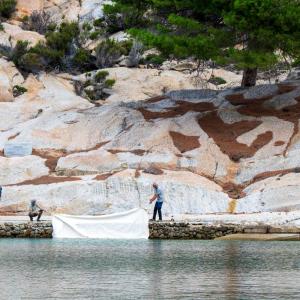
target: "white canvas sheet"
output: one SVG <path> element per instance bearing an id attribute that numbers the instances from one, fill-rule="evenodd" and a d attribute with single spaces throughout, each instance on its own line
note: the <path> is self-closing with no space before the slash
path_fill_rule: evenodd
<path id="1" fill-rule="evenodd" d="M 134 209 L 126 212 L 100 216 L 82 216 L 60 215 L 55 215 L 53 218 L 53 238 L 87 238 L 110 239 L 148 239 L 149 235 L 148 220 L 148 215 L 144 209 Z"/>

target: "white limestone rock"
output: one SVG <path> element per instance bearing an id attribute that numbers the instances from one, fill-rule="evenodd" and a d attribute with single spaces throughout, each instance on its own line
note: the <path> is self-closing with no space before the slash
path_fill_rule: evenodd
<path id="1" fill-rule="evenodd" d="M 299 187 L 300 181 L 300 173 L 292 173 L 282 176 L 276 176 L 265 179 L 257 182 L 249 186 L 245 190 L 247 196 L 239 200 L 237 204 L 237 208 L 236 212 L 248 212 L 281 211 L 291 211 L 300 209 L 300 191 Z"/>
<path id="2" fill-rule="evenodd" d="M 45 164 L 45 160 L 39 157 L 35 156 L 25 156 L 27 157 L 10 158 L 0 157 L 0 185 L 17 184 L 26 181 L 35 179 L 44 176 L 48 175 L 49 171 Z"/>
<path id="3" fill-rule="evenodd" d="M 219 186 L 203 177 L 186 172 L 166 172 L 166 174 L 160 176 L 156 176 L 148 174 L 143 174 L 137 179 L 134 178 L 135 170 L 127 170 L 113 176 L 104 181 L 97 181 L 88 176 L 79 181 L 74 181 L 58 183 L 37 185 L 25 185 L 5 187 L 0 207 L 2 211 L 12 206 L 17 206 L 18 210 L 26 212 L 27 207 L 31 199 L 37 199 L 40 205 L 48 211 L 57 213 L 66 212 L 73 214 L 105 214 L 125 211 L 135 207 L 144 207 L 151 215 L 153 207 L 149 205 L 149 199 L 153 193 L 152 188 L 152 181 L 158 181 L 164 191 L 165 196 L 164 211 L 164 215 L 171 215 L 184 212 L 189 214 L 202 213 L 214 213 L 223 212 L 227 210 L 229 199 L 227 195 L 223 193 Z M 18 199 L 14 196 L 18 194 Z"/>

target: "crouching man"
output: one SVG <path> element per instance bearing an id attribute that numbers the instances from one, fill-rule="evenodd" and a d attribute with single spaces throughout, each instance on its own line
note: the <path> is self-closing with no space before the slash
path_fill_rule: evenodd
<path id="1" fill-rule="evenodd" d="M 158 213 L 160 222 L 161 220 L 162 222 L 162 213 L 161 211 L 164 199 L 163 197 L 163 193 L 161 189 L 159 188 L 157 183 L 153 183 L 154 194 L 153 196 L 150 200 L 150 205 L 153 201 L 157 200 L 156 201 L 153 214 L 153 219 L 151 220 L 155 221 L 156 219 L 157 211 Z"/>
<path id="2" fill-rule="evenodd" d="M 33 221 L 33 218 L 36 217 L 37 217 L 37 221 L 40 221 L 40 219 L 42 215 L 44 210 L 39 207 L 36 201 L 37 200 L 31 200 L 30 206 L 29 209 L 29 213 L 30 221 Z"/>

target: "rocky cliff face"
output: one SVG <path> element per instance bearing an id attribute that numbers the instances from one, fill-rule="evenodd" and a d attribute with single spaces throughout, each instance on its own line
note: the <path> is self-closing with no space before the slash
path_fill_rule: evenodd
<path id="1" fill-rule="evenodd" d="M 0 184 L 5 187 L 0 204 L 0 214 L 24 214 L 31 199 L 37 199 L 48 213 L 57 212 L 80 214 L 96 214 L 117 212 L 139 206 L 148 207 L 152 181 L 158 182 L 165 192 L 166 201 L 164 209 L 166 215 L 210 213 L 242 213 L 297 210 L 300 206 L 300 136 L 299 129 L 300 107 L 300 80 L 283 81 L 277 84 L 266 84 L 248 89 L 230 88 L 218 91 L 213 89 L 197 90 L 190 75 L 175 71 L 146 69 L 130 69 L 121 67 L 108 69 L 111 77 L 117 80 L 111 96 L 105 101 L 94 104 L 76 95 L 72 84 L 73 76 L 65 74 L 41 74 L 24 78 L 12 63 L 2 58 L 0 62 Z M 19 1 L 19 14 L 25 14 L 33 10 L 42 8 L 57 10 L 56 17 L 66 12 L 87 17 L 94 13 L 93 4 L 105 1 L 82 1 L 82 7 L 78 6 L 78 1 Z M 3 151 L 8 144 L 18 144 L 24 142 L 32 144 L 33 151 L 31 156 L 6 158 Z M 19 84 L 27 88 L 27 92 L 17 97 L 13 97 L 13 86 Z"/>

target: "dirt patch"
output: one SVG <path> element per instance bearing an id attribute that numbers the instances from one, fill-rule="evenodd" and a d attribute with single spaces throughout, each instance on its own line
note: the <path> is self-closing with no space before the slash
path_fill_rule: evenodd
<path id="1" fill-rule="evenodd" d="M 106 174 L 101 174 L 94 177 L 93 180 L 102 181 L 104 181 L 113 175 L 113 173 L 104 173 Z"/>
<path id="2" fill-rule="evenodd" d="M 129 150 L 112 149 L 111 149 L 110 150 L 106 150 L 109 152 L 113 154 L 122 153 L 132 153 L 139 156 L 143 156 L 146 152 L 146 151 L 141 149 Z"/>
<path id="3" fill-rule="evenodd" d="M 269 131 L 263 134 L 259 135 L 256 139 L 250 146 L 237 142 L 237 138 L 241 135 L 254 129 L 259 126 L 263 122 L 259 121 L 242 121 L 231 124 L 226 123 L 218 116 L 217 112 L 213 112 L 206 115 L 198 120 L 200 126 L 215 142 L 224 154 L 228 155 L 232 161 L 237 162 L 242 158 L 247 158 L 251 157 L 261 148 L 272 140 L 273 136 L 272 132 Z"/>
<path id="4" fill-rule="evenodd" d="M 171 118 L 175 117 L 182 116 L 188 112 L 192 111 L 195 112 L 205 112 L 214 110 L 215 108 L 213 104 L 207 102 L 195 103 L 184 101 L 177 101 L 176 103 L 177 105 L 168 109 L 164 111 L 151 111 L 147 110 L 144 108 L 140 108 L 138 109 L 143 115 L 146 121 L 147 121 L 160 118 Z"/>
<path id="5" fill-rule="evenodd" d="M 76 150 L 67 152 L 67 155 L 78 153 L 83 153 L 92 151 L 100 149 L 100 148 L 110 142 L 111 141 L 104 141 L 106 142 L 102 142 L 97 144 L 93 147 L 87 149 L 81 150 Z"/>
<path id="6" fill-rule="evenodd" d="M 191 150 L 199 148 L 201 146 L 199 142 L 199 136 L 188 136 L 174 131 L 170 131 L 169 133 L 173 141 L 174 146 L 182 153 L 184 153 Z"/>
<path id="7" fill-rule="evenodd" d="M 50 172 L 55 172 L 59 158 L 63 157 L 67 155 L 67 153 L 65 150 L 61 150 L 43 149 L 33 149 L 32 154 L 40 157 L 46 159 L 45 165 L 49 168 Z"/>
<path id="8" fill-rule="evenodd" d="M 285 142 L 283 141 L 276 141 L 274 144 L 274 146 L 281 146 L 285 144 Z"/>
<path id="9" fill-rule="evenodd" d="M 8 185 L 6 186 L 14 186 L 33 185 L 41 185 L 58 183 L 74 181 L 79 181 L 82 179 L 78 177 L 68 177 L 58 176 L 60 177 L 52 176 L 43 176 L 41 177 L 36 179 L 24 181 L 20 183 L 16 184 Z"/>
<path id="10" fill-rule="evenodd" d="M 141 174 L 140 169 L 136 169 L 135 172 L 135 176 L 133 177 L 138 178 L 142 175 Z"/>
<path id="11" fill-rule="evenodd" d="M 260 149 L 269 143 L 273 138 L 273 132 L 269 131 L 266 132 L 261 134 L 260 133 L 257 137 L 253 142 L 250 147 L 253 150 L 255 150 L 255 153 Z"/>
<path id="12" fill-rule="evenodd" d="M 247 185 L 253 184 L 254 183 L 268 178 L 277 176 L 279 175 L 280 177 L 290 173 L 299 173 L 300 171 L 300 169 L 298 168 L 292 168 L 288 169 L 280 170 L 265 172 L 261 173 L 255 176 L 251 181 L 252 182 L 247 183 Z"/>
<path id="13" fill-rule="evenodd" d="M 8 140 L 12 140 L 16 138 L 16 137 L 20 135 L 20 131 L 19 133 L 17 133 L 14 135 L 9 137 Z"/>
<path id="14" fill-rule="evenodd" d="M 242 198 L 246 196 L 245 192 L 243 191 L 245 187 L 244 185 L 240 185 L 232 183 L 233 182 L 227 182 L 229 183 L 225 183 L 221 184 L 224 193 L 228 194 L 229 197 L 233 199 L 238 199 Z"/>
<path id="15" fill-rule="evenodd" d="M 100 174 L 94 177 L 93 180 L 102 181 L 104 181 L 110 177 L 120 172 L 121 171 L 113 171 L 115 172 L 103 173 L 105 174 Z"/>

